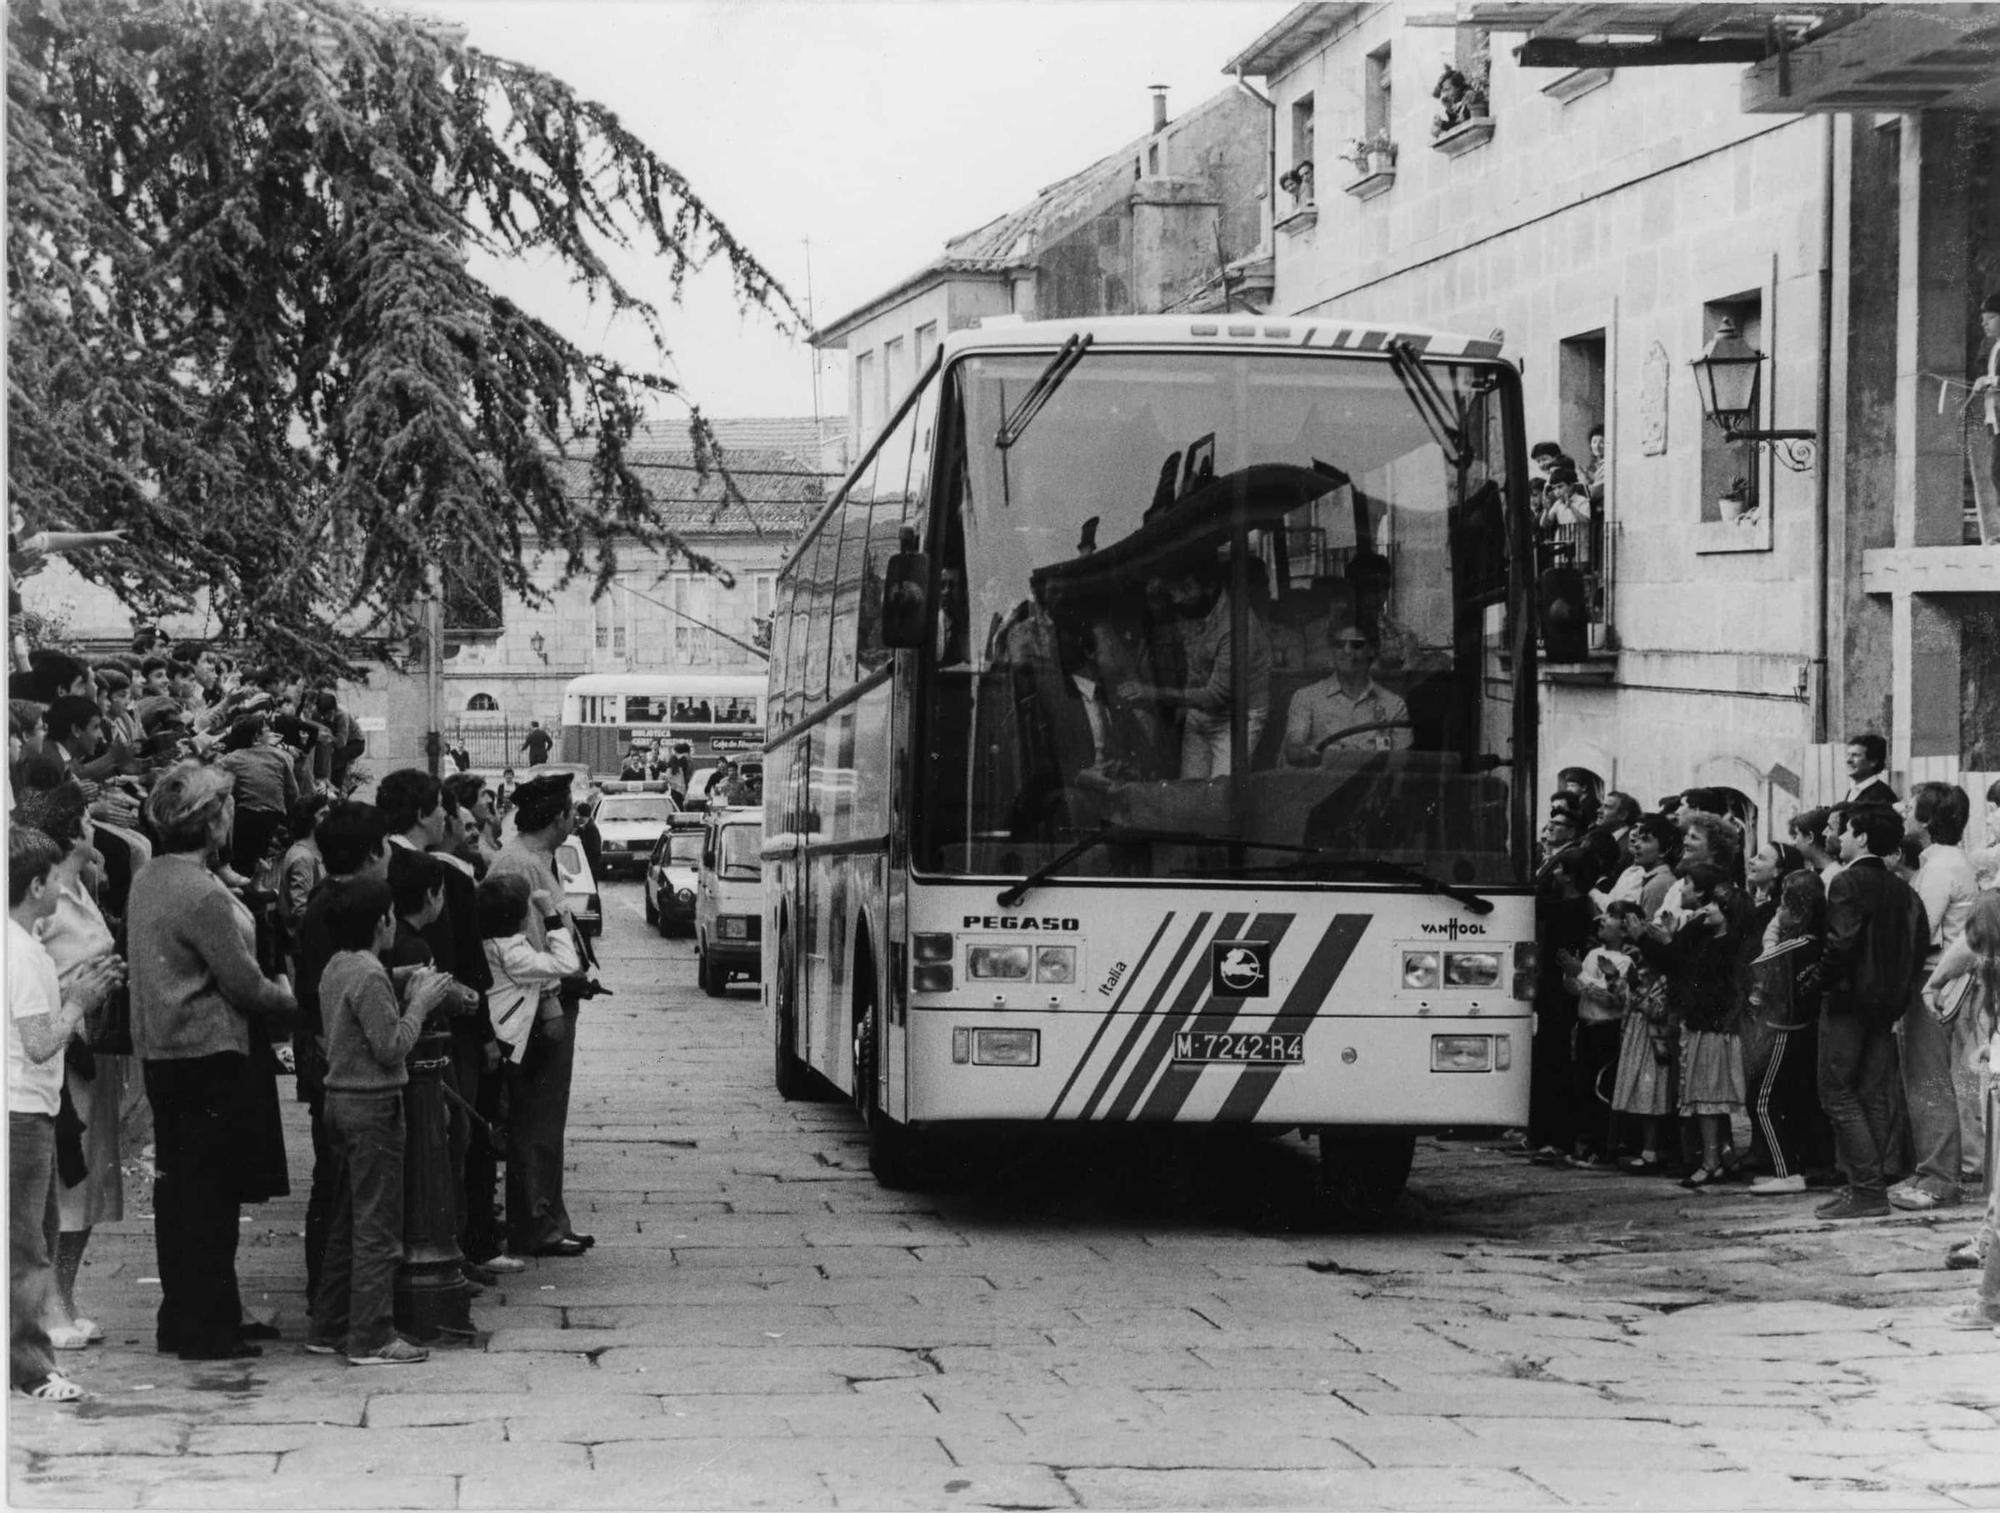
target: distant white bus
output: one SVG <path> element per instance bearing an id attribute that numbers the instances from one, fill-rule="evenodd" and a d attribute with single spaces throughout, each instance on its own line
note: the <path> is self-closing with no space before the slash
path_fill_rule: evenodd
<path id="1" fill-rule="evenodd" d="M 765 740 L 766 678 L 761 674 L 657 673 L 591 673 L 571 680 L 564 689 L 561 713 L 561 755 L 563 760 L 588 763 L 593 772 L 615 776 L 628 750 L 665 741 L 686 741 L 691 745 L 694 767 L 713 765 L 716 759 L 760 752 Z"/>

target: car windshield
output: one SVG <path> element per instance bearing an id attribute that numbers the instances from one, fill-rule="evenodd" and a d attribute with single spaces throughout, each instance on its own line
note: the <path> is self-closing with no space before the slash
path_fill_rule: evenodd
<path id="1" fill-rule="evenodd" d="M 762 877 L 761 861 L 762 829 L 757 825 L 732 825 L 723 828 L 720 835 L 718 870 L 720 876 L 727 879 L 744 880 Z"/>
<path id="2" fill-rule="evenodd" d="M 595 816 L 599 824 L 609 821 L 664 822 L 675 810 L 672 800 L 665 794 L 608 795 L 602 802 Z"/>
<path id="3" fill-rule="evenodd" d="M 702 836 L 697 832 L 674 833 L 669 842 L 669 861 L 691 867 L 699 865 L 702 848 Z"/>
<path id="4" fill-rule="evenodd" d="M 1520 881 L 1529 849 L 1512 825 L 1510 779 L 1516 711 L 1509 643 L 1508 436 L 1498 395 L 1512 372 L 1477 362 L 1390 363 L 1358 356 L 1092 350 L 1008 447 L 995 438 L 1049 361 L 1047 354 L 973 355 L 958 365 L 945 404 L 955 407 L 933 530 L 935 569 L 916 860 L 926 871 L 1024 876 L 1106 825 L 1122 839 L 1080 851 L 1062 875 L 1183 877 L 1286 870 L 1343 859 L 1415 867 L 1457 884 Z"/>

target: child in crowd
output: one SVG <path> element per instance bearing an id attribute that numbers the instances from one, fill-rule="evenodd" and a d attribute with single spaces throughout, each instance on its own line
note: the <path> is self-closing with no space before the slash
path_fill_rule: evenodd
<path id="1" fill-rule="evenodd" d="M 1659 919 L 1639 938 L 1640 949 L 1666 976 L 1669 1007 L 1681 1028 L 1680 1114 L 1694 1117 L 1701 1137 L 1701 1165 L 1683 1181 L 1683 1186 L 1700 1191 L 1726 1178 L 1725 1148 L 1729 1146 L 1731 1117 L 1746 1105 L 1737 1026 L 1742 1003 L 1738 980 L 1742 944 L 1753 912 L 1748 899 L 1721 867 L 1704 862 L 1688 868 L 1683 879 L 1685 912 L 1679 920 Z"/>
<path id="2" fill-rule="evenodd" d="M 563 1029 L 561 1006 L 553 990 L 561 979 L 581 971 L 580 955 L 566 921 L 546 893 L 530 889 L 526 879 L 513 873 L 486 877 L 478 886 L 476 902 L 480 931 L 493 983 L 487 994 L 488 1012 L 508 1062 L 519 1065 L 538 1022 L 543 1021 L 541 1034 L 548 1035 Z M 526 935 L 529 908 L 539 908 L 546 923 L 547 950 L 536 950 Z"/>
<path id="3" fill-rule="evenodd" d="M 1622 1024 L 1630 1005 L 1633 960 L 1625 947 L 1644 922 L 1637 903 L 1621 900 L 1611 903 L 1597 921 L 1599 944 L 1580 961 L 1567 952 L 1562 960 L 1566 988 L 1578 998 L 1578 1015 L 1573 1052 L 1575 1100 L 1579 1118 L 1577 1149 L 1571 1164 L 1586 1166 L 1614 1165 L 1615 1145 L 1612 1086 L 1621 1051 Z"/>
<path id="4" fill-rule="evenodd" d="M 352 1365 L 397 1365 L 423 1362 L 429 1352 L 396 1334 L 393 1321 L 393 1278 L 401 1255 L 405 1132 L 401 1091 L 408 1081 L 405 1061 L 429 1012 L 445 1000 L 451 980 L 442 973 L 420 967 L 410 975 L 407 1001 L 400 1009 L 384 956 L 394 946 L 397 926 L 390 887 L 376 878 L 357 877 L 333 883 L 326 921 L 334 953 L 322 974 L 319 992 L 328 1057 L 324 1118 L 341 1177 L 335 1190 L 308 1351 L 327 1355 L 343 1350 Z"/>
<path id="5" fill-rule="evenodd" d="M 1662 1122 L 1678 1108 L 1678 1053 L 1676 1028 L 1668 1008 L 1664 978 L 1635 948 L 1647 920 L 1643 907 L 1622 915 L 1631 966 L 1627 979 L 1627 1012 L 1623 1020 L 1612 1098 L 1613 1111 L 1639 1122 L 1641 1153 L 1624 1162 L 1624 1169 L 1635 1174 L 1653 1174 L 1662 1170 L 1661 1149 Z"/>

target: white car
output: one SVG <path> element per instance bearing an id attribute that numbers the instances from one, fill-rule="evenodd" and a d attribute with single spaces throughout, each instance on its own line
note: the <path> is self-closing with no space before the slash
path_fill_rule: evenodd
<path id="1" fill-rule="evenodd" d="M 671 792 L 610 792 L 597 805 L 593 817 L 601 841 L 600 860 L 605 876 L 644 875 L 652 853 L 679 808 Z"/>
<path id="2" fill-rule="evenodd" d="M 591 870 L 581 840 L 572 835 L 559 844 L 554 856 L 555 868 L 563 886 L 562 903 L 576 923 L 578 929 L 585 937 L 595 937 L 601 933 L 603 916 L 597 880 Z"/>

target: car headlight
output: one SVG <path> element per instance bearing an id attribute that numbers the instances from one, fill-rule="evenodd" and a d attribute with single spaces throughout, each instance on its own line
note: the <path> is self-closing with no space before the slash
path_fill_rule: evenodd
<path id="1" fill-rule="evenodd" d="M 718 920 L 719 934 L 723 939 L 742 940 L 747 939 L 748 931 L 748 922 L 746 917 L 738 916 L 720 916 Z"/>
<path id="2" fill-rule="evenodd" d="M 1025 945 L 1006 945 L 1002 946 L 971 946 L 968 952 L 968 975 L 975 979 L 1029 980 L 1031 973 L 1031 949 Z"/>
<path id="3" fill-rule="evenodd" d="M 691 905 L 694 901 L 694 895 L 692 891 L 686 888 L 681 888 L 675 892 L 676 901 L 685 905 Z"/>
<path id="4" fill-rule="evenodd" d="M 1435 989 L 1441 982 L 1439 952 L 1403 952 L 1402 958 L 1401 986 L 1407 990 Z"/>
<path id="5" fill-rule="evenodd" d="M 1444 979 L 1448 985 L 1456 987 L 1490 987 L 1498 985 L 1501 969 L 1501 958 L 1499 952 L 1447 952 L 1444 958 Z"/>

